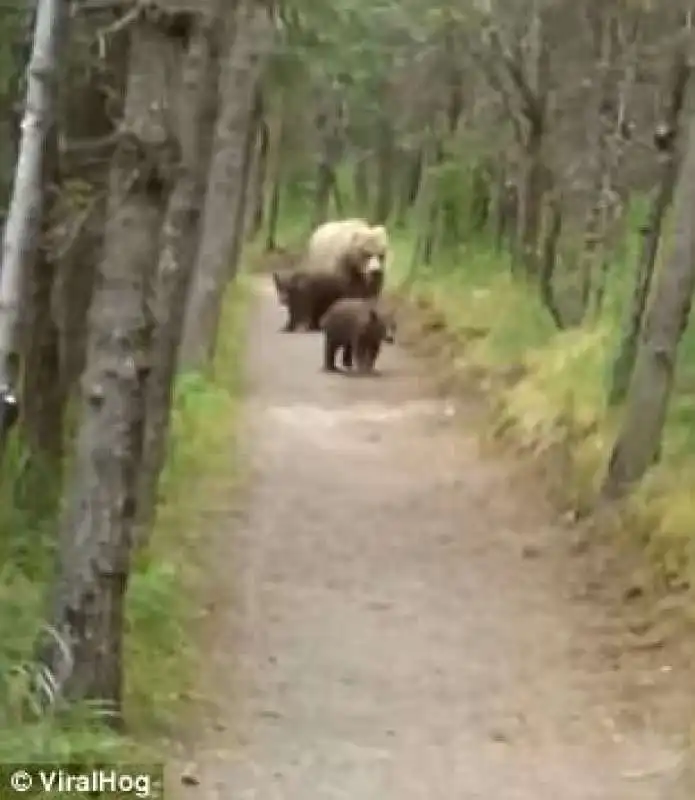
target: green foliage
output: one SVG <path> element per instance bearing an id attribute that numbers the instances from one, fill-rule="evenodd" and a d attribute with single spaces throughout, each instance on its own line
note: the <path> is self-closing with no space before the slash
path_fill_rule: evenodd
<path id="1" fill-rule="evenodd" d="M 415 237 L 412 227 L 394 236 L 396 283 L 407 281 L 406 290 L 422 304 L 442 316 L 463 358 L 447 359 L 446 369 L 474 375 L 496 399 L 498 430 L 513 430 L 516 441 L 541 454 L 553 447 L 567 448 L 566 456 L 572 465 L 572 479 L 562 486 L 568 502 L 582 504 L 592 497 L 606 468 L 615 433 L 616 418 L 605 405 L 611 369 L 631 293 L 641 237 L 639 228 L 647 209 L 643 198 L 637 198 L 630 209 L 628 235 L 612 256 L 602 315 L 573 330 L 557 331 L 541 301 L 537 286 L 512 278 L 506 255 L 498 252 L 482 239 L 469 238 L 464 245 L 437 252 L 430 268 L 418 267 L 414 275 L 408 270 Z M 695 579 L 695 561 L 690 543 L 695 522 L 695 497 L 691 491 L 695 476 L 695 329 L 691 326 L 686 332 L 679 353 L 677 381 L 665 431 L 661 461 L 629 503 L 633 531 L 640 531 L 658 578 L 667 582 Z M 504 376 L 521 367 L 520 378 L 510 383 Z"/>
<path id="2" fill-rule="evenodd" d="M 17 63 L 17 45 L 22 35 L 23 23 L 26 17 L 26 4 L 22 2 L 0 4 L 0 105 L 5 106 L 6 100 L 14 85 L 18 75 L 26 65 Z"/>
<path id="3" fill-rule="evenodd" d="M 144 760 L 156 750 L 156 736 L 174 720 L 195 668 L 196 653 L 189 643 L 199 609 L 191 599 L 203 578 L 199 550 L 200 516 L 212 476 L 226 474 L 228 489 L 233 468 L 234 438 L 242 389 L 241 370 L 248 291 L 242 280 L 231 291 L 226 304 L 215 365 L 208 375 L 181 375 L 177 385 L 168 458 L 163 478 L 156 528 L 148 551 L 137 554 L 127 600 L 126 673 L 126 714 L 131 732 L 128 737 L 116 736 L 103 725 L 99 707 L 87 706 L 54 716 L 42 716 L 28 708 L 28 686 L 33 647 L 42 623 L 47 588 L 52 577 L 56 539 L 58 492 L 50 475 L 33 475 L 25 468 L 21 444 L 13 440 L 0 488 L 0 710 L 0 762 L 67 761 L 88 763 Z"/>

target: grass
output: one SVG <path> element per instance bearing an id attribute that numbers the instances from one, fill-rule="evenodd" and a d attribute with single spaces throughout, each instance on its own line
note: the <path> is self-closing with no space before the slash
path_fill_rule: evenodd
<path id="1" fill-rule="evenodd" d="M 604 475 L 620 414 L 606 409 L 608 380 L 626 303 L 630 296 L 637 245 L 637 233 L 628 241 L 621 259 L 613 263 L 603 312 L 599 319 L 578 329 L 560 332 L 554 327 L 534 288 L 512 278 L 506 260 L 483 242 L 469 242 L 454 254 L 438 255 L 433 266 L 412 272 L 409 267 L 414 240 L 411 230 L 394 231 L 394 281 L 396 290 L 410 297 L 421 309 L 422 332 L 427 334 L 427 318 L 434 314 L 442 321 L 450 341 L 463 357 L 453 360 L 453 369 L 475 374 L 494 400 L 496 432 L 511 432 L 515 441 L 539 454 L 560 446 L 570 464 L 571 480 L 563 485 L 566 500 L 577 507 L 589 501 Z M 695 524 L 695 365 L 695 330 L 688 329 L 680 350 L 678 380 L 665 431 L 662 460 L 628 501 L 622 513 L 622 528 L 648 553 L 656 586 L 691 584 L 695 578 L 695 552 L 693 548 Z M 512 367 L 519 367 L 515 381 L 503 379 Z"/>
<path id="2" fill-rule="evenodd" d="M 78 761 L 82 763 L 158 760 L 158 738 L 177 719 L 196 670 L 197 654 L 189 643 L 199 611 L 194 597 L 204 577 L 198 518 L 214 476 L 226 478 L 226 492 L 236 479 L 235 444 L 236 423 L 243 388 L 241 349 L 243 345 L 249 285 L 241 277 L 227 297 L 215 362 L 206 374 L 181 375 L 176 390 L 169 455 L 162 480 L 158 519 L 148 551 L 137 556 L 127 600 L 127 628 L 125 646 L 127 736 L 112 735 L 100 722 L 97 709 L 83 709 L 60 719 L 26 716 L 26 665 L 43 618 L 46 588 L 52 578 L 57 502 L 47 477 L 41 493 L 35 485 L 27 487 L 18 467 L 22 458 L 16 442 L 0 487 L 0 720 L 0 763 L 16 761 Z M 46 497 L 44 503 L 36 503 L 36 497 Z"/>

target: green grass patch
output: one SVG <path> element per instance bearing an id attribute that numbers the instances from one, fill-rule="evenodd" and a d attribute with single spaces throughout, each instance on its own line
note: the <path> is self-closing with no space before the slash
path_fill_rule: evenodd
<path id="1" fill-rule="evenodd" d="M 195 598 L 203 580 L 202 528 L 199 519 L 212 485 L 219 486 L 223 477 L 227 494 L 238 476 L 235 450 L 238 414 L 243 390 L 243 352 L 249 292 L 248 282 L 242 276 L 227 295 L 215 362 L 205 374 L 183 374 L 177 383 L 168 458 L 162 480 L 158 519 L 149 547 L 137 557 L 128 594 L 125 649 L 127 737 L 114 735 L 101 724 L 97 709 L 84 709 L 60 718 L 26 716 L 28 662 L 45 612 L 46 589 L 52 579 L 56 541 L 57 498 L 46 475 L 42 493 L 37 490 L 36 475 L 28 487 L 19 446 L 14 442 L 0 486 L 0 703 L 0 761 L 135 761 L 158 760 L 158 738 L 177 718 L 197 667 L 197 654 L 191 642 L 199 610 Z"/>

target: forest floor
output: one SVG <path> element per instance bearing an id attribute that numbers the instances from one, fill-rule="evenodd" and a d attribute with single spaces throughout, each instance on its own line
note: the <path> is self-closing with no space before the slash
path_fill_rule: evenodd
<path id="1" fill-rule="evenodd" d="M 424 361 L 387 346 L 380 361 L 382 375 L 370 379 L 321 374 L 321 337 L 313 334 L 285 335 L 278 332 L 284 320 L 269 280 L 260 277 L 249 333 L 247 402 L 242 446 L 249 470 L 245 496 L 213 508 L 200 537 L 210 549 L 209 613 L 197 634 L 204 657 L 196 701 L 167 778 L 175 797 L 275 800 L 410 800 L 647 800 L 680 798 L 683 757 L 682 731 L 691 708 L 691 685 L 678 653 L 649 635 L 636 607 L 592 588 L 592 571 L 535 477 L 512 455 L 491 454 L 478 441 L 479 400 L 441 395 Z"/>

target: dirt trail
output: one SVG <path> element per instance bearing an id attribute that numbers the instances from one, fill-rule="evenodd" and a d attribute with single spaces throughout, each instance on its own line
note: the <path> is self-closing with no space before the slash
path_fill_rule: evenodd
<path id="1" fill-rule="evenodd" d="M 678 743 L 648 715 L 633 689 L 663 680 L 654 659 L 620 667 L 597 652 L 597 629 L 605 622 L 571 596 L 554 557 L 545 555 L 566 535 L 538 495 L 518 486 L 513 467 L 480 454 L 474 435 L 465 435 L 465 407 L 452 415 L 452 407 L 431 389 L 415 363 L 395 348 L 386 349 L 379 380 L 320 374 L 320 336 L 278 334 L 282 316 L 268 283 L 263 285 L 254 318 L 249 358 L 248 447 L 253 479 L 243 517 L 226 524 L 219 548 L 215 611 L 205 636 L 209 662 L 201 689 L 211 701 L 199 729 L 192 731 L 181 758 L 195 762 L 200 785 L 177 787 L 180 797 L 273 800 L 412 800 L 642 800 L 669 797 L 679 758 Z"/>

